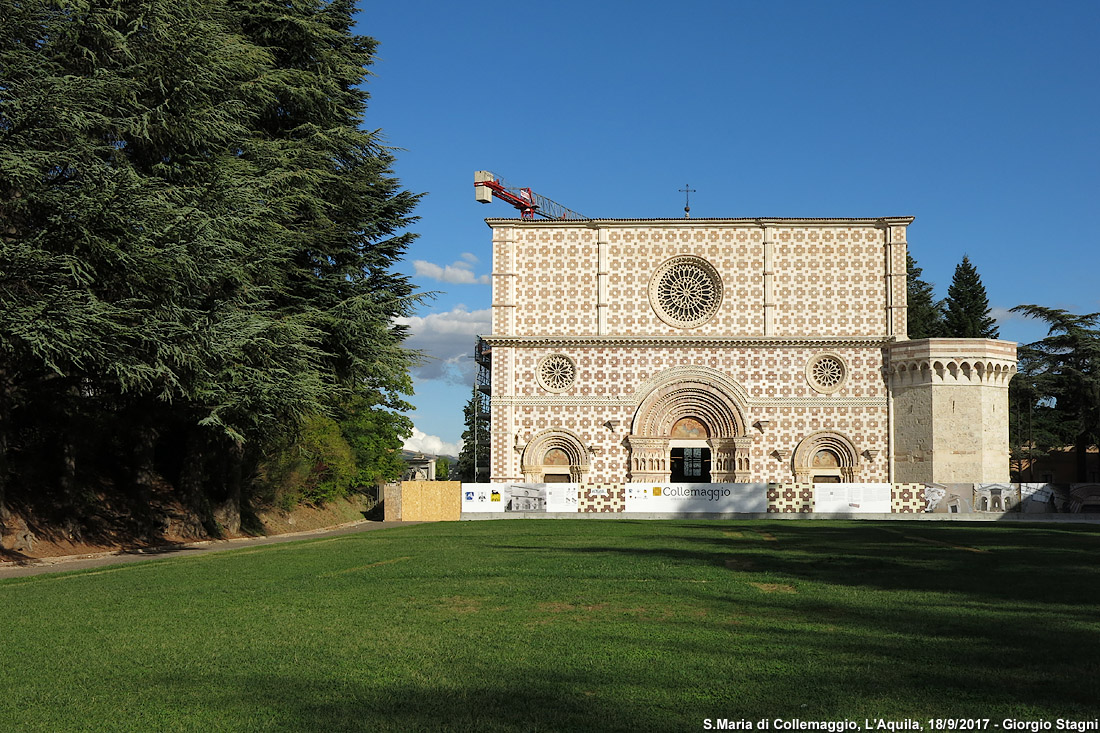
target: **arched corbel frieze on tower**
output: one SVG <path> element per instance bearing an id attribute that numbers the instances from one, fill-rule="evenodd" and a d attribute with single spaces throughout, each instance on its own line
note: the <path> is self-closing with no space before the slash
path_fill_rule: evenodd
<path id="1" fill-rule="evenodd" d="M 795 451 L 792 460 L 796 483 L 811 483 L 817 475 L 838 479 L 844 483 L 855 483 L 860 470 L 857 450 L 852 441 L 842 433 L 830 431 L 817 431 L 802 439 Z"/>
<path id="2" fill-rule="evenodd" d="M 543 483 L 548 473 L 557 476 L 567 474 L 571 483 L 584 483 L 586 476 L 590 469 L 589 452 L 578 435 L 566 429 L 557 428 L 542 431 L 533 437 L 524 448 L 521 459 L 521 469 L 526 483 Z"/>
<path id="3" fill-rule="evenodd" d="M 706 444 L 710 451 L 711 463 L 710 480 L 716 483 L 750 481 L 749 453 L 752 440 L 747 433 L 741 405 L 748 401 L 744 389 L 724 373 L 706 367 L 682 367 L 664 371 L 652 377 L 636 392 L 637 404 L 631 430 L 625 441 L 628 449 L 629 477 L 632 482 L 668 483 L 672 472 L 670 443 L 673 437 L 673 427 L 682 420 L 689 419 L 702 424 L 706 432 Z"/>

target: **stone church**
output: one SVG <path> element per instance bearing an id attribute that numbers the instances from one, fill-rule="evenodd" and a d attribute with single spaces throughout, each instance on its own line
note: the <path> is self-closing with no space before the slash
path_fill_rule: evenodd
<path id="1" fill-rule="evenodd" d="M 782 218 L 588 220 L 548 221 L 491 218 L 493 257 L 492 333 L 484 337 L 491 350 L 491 482 L 653 483 L 796 482 L 1005 482 L 1009 481 L 1007 387 L 1016 369 L 1016 345 L 1008 341 L 972 339 L 906 339 L 906 233 L 913 217 L 807 219 Z"/>

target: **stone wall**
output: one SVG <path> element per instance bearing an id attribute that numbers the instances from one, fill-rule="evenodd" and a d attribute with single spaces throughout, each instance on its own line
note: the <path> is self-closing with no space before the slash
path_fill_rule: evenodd
<path id="1" fill-rule="evenodd" d="M 707 337 L 828 337 L 905 336 L 906 229 L 911 217 L 872 219 L 720 219 L 549 221 L 486 220 L 493 229 L 493 336 L 558 337 L 589 335 Z M 686 331 L 661 319 L 651 306 L 653 271 L 669 259 L 686 255 L 704 259 L 722 275 L 722 305 L 715 317 Z"/>
<path id="2" fill-rule="evenodd" d="M 628 454 L 626 440 L 640 405 L 652 391 L 665 383 L 694 381 L 721 386 L 730 381 L 737 386 L 726 388 L 739 410 L 751 446 L 749 457 L 753 481 L 785 481 L 794 477 L 790 459 L 803 437 L 820 430 L 833 430 L 847 435 L 860 455 L 860 480 L 887 481 L 887 392 L 882 376 L 882 349 L 878 346 L 842 345 L 822 341 L 814 345 L 697 347 L 643 346 L 628 349 L 568 344 L 494 349 L 494 382 L 499 371 L 515 368 L 517 394 L 496 396 L 493 401 L 493 475 L 497 480 L 522 481 L 523 450 L 545 431 L 560 428 L 576 433 L 590 453 L 590 481 L 623 481 Z M 805 375 L 807 362 L 822 351 L 842 357 L 850 372 L 838 392 L 822 395 L 811 388 Z M 576 365 L 576 381 L 566 390 L 554 394 L 539 388 L 536 372 L 541 360 L 556 352 L 570 357 Z M 861 456 L 867 449 L 876 453 L 877 461 Z"/>
<path id="3" fill-rule="evenodd" d="M 528 445 L 542 446 L 551 437 L 584 460 L 572 472 L 587 482 L 613 482 L 627 479 L 632 433 L 640 407 L 653 390 L 680 381 L 718 392 L 736 414 L 740 432 L 710 437 L 742 440 L 748 467 L 737 475 L 752 481 L 786 481 L 796 475 L 791 460 L 803 438 L 825 430 L 842 435 L 857 463 L 852 475 L 859 480 L 887 481 L 888 421 L 883 348 L 905 333 L 905 229 L 912 219 L 850 219 L 605 220 L 585 222 L 487 220 L 493 230 L 493 333 L 486 338 L 493 348 L 492 387 L 492 481 L 520 481 L 531 477 Z M 718 293 L 713 313 L 687 325 L 661 311 L 659 281 L 661 269 L 682 258 L 703 263 L 715 276 L 710 284 Z M 807 374 L 812 361 L 826 355 L 843 370 L 843 379 L 831 389 L 816 388 Z"/>

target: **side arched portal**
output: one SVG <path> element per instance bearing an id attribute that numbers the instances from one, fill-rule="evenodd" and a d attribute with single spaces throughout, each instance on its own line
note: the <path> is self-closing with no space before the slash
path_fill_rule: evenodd
<path id="1" fill-rule="evenodd" d="M 580 438 L 574 432 L 563 429 L 551 429 L 539 433 L 528 443 L 522 454 L 521 467 L 525 482 L 536 483 L 559 481 L 574 483 L 582 483 L 590 467 L 588 452 Z"/>
<path id="2" fill-rule="evenodd" d="M 819 431 L 806 436 L 799 444 L 792 458 L 796 482 L 809 483 L 817 481 L 854 483 L 859 470 L 857 450 L 851 440 L 841 433 L 830 431 Z"/>
<path id="3" fill-rule="evenodd" d="M 738 390 L 727 377 L 718 373 L 713 378 L 697 369 L 688 374 L 671 372 L 653 385 L 642 397 L 636 410 L 627 442 L 629 453 L 629 475 L 632 482 L 667 483 L 672 475 L 671 455 L 673 443 L 704 447 L 709 461 L 710 480 L 716 482 L 745 482 L 750 480 L 749 453 L 751 438 L 747 437 L 743 413 L 734 395 Z"/>

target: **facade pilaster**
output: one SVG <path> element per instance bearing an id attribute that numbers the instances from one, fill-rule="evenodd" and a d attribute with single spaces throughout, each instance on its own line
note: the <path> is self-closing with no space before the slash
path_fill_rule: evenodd
<path id="1" fill-rule="evenodd" d="M 517 274 L 515 267 L 515 229 L 513 225 L 504 224 L 493 227 L 492 318 L 492 335 L 515 335 L 516 283 Z"/>
<path id="2" fill-rule="evenodd" d="M 518 480 L 519 459 L 512 448 L 516 429 L 514 407 L 501 405 L 497 397 L 514 394 L 516 349 L 511 347 L 495 347 L 493 351 L 492 381 L 490 405 L 490 438 L 491 442 L 490 475 L 492 480 Z M 515 226 L 504 224 L 492 228 L 493 257 L 492 268 L 492 335 L 516 335 L 516 241 Z"/>
<path id="3" fill-rule="evenodd" d="M 774 282 L 775 274 L 774 270 L 775 226 L 768 222 L 760 222 L 763 229 L 763 336 L 775 336 L 775 315 Z"/>
<path id="4" fill-rule="evenodd" d="M 906 236 L 908 219 L 903 220 L 885 219 L 883 223 L 884 232 L 887 323 L 887 335 L 902 340 L 907 339 L 907 289 L 906 285 L 907 269 L 907 247 Z"/>
<path id="5" fill-rule="evenodd" d="M 609 269 L 608 262 L 608 230 L 604 228 L 597 228 L 597 334 L 602 335 L 607 334 L 608 286 Z"/>

